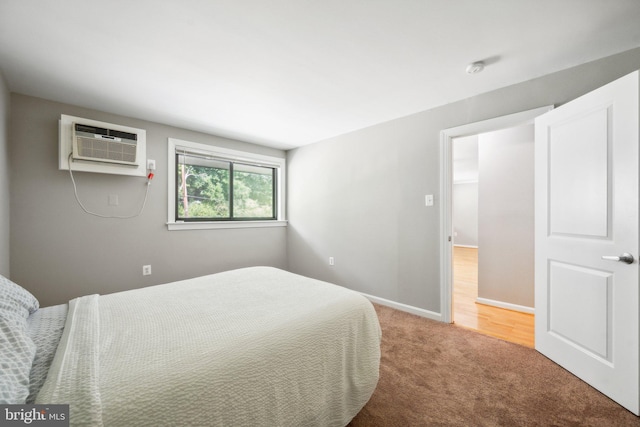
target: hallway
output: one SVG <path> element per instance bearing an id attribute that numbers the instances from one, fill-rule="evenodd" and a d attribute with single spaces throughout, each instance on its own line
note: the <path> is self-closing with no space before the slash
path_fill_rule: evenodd
<path id="1" fill-rule="evenodd" d="M 530 347 L 534 348 L 534 315 L 476 303 L 478 275 L 478 248 L 454 247 L 453 269 L 454 273 L 454 301 L 453 320 L 456 325 L 475 330 L 481 333 Z"/>

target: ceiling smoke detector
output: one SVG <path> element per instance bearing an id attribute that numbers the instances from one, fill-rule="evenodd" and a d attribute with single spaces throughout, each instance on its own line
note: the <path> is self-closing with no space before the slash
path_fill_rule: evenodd
<path id="1" fill-rule="evenodd" d="M 483 70 L 485 66 L 484 62 L 480 61 L 469 64 L 466 68 L 466 72 L 469 74 L 475 74 L 479 73 Z"/>

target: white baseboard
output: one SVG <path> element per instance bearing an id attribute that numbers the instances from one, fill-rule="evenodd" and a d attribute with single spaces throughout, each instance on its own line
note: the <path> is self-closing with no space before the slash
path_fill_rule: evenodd
<path id="1" fill-rule="evenodd" d="M 440 313 L 438 313 L 408 305 L 377 297 L 363 293 L 360 293 L 372 302 L 402 311 L 413 314 L 423 317 L 438 321 L 442 321 L 442 317 Z"/>
<path id="2" fill-rule="evenodd" d="M 469 245 L 457 244 L 452 245 L 456 247 L 471 248 L 478 249 L 478 246 L 476 245 Z"/>
<path id="3" fill-rule="evenodd" d="M 478 297 L 476 300 L 477 303 L 488 305 L 511 310 L 521 312 L 532 314 L 535 314 L 535 309 L 532 307 L 530 307 L 514 304 L 483 298 Z"/>

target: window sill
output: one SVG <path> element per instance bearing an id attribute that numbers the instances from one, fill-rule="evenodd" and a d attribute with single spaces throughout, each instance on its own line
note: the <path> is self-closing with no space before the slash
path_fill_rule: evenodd
<path id="1" fill-rule="evenodd" d="M 264 221 L 223 221 L 215 222 L 217 221 L 189 222 L 169 222 L 167 225 L 169 231 L 190 230 L 219 229 L 251 228 L 284 227 L 288 225 L 286 220 L 268 220 Z"/>

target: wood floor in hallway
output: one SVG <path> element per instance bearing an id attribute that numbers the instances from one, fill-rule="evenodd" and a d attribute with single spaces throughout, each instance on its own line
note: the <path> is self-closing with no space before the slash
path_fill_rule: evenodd
<path id="1" fill-rule="evenodd" d="M 475 302 L 478 295 L 477 287 L 478 283 L 478 250 L 474 248 L 454 247 L 453 270 L 454 290 L 453 294 L 454 302 L 453 318 L 456 325 L 475 330 L 481 333 L 530 347 L 534 348 L 534 315 L 495 307 Z"/>

